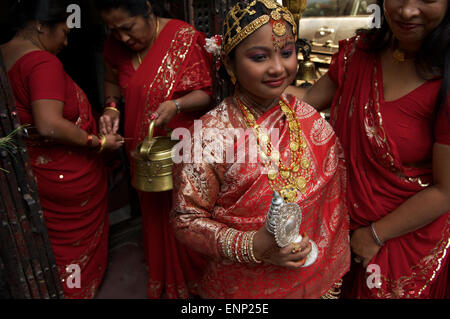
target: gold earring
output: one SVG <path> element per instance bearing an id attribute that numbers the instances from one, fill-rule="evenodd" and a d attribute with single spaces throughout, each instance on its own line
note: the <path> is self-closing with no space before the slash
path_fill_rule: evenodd
<path id="1" fill-rule="evenodd" d="M 231 70 L 229 73 L 231 80 L 232 84 L 235 85 L 236 83 L 236 79 L 235 75 Z"/>

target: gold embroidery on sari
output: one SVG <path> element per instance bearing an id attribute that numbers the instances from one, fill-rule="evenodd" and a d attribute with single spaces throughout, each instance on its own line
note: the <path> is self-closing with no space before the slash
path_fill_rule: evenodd
<path id="1" fill-rule="evenodd" d="M 386 299 L 387 298 L 415 298 L 420 297 L 424 290 L 428 288 L 434 279 L 437 273 L 440 269 L 443 261 L 447 256 L 447 252 L 450 246 L 450 232 L 449 228 L 450 222 L 450 214 L 447 212 L 447 219 L 446 223 L 443 227 L 442 235 L 441 239 L 436 246 L 431 249 L 428 255 L 424 256 L 418 263 L 410 268 L 411 271 L 410 276 L 402 276 L 396 280 L 388 279 L 385 275 L 381 275 L 382 281 L 386 283 L 386 289 L 381 288 L 377 290 L 377 297 Z M 415 282 L 424 282 L 423 287 L 419 288 Z"/>
<path id="2" fill-rule="evenodd" d="M 187 27 L 177 31 L 166 54 L 163 59 L 161 64 L 154 79 L 148 88 L 145 102 L 143 119 L 140 125 L 138 140 L 139 143 L 146 137 L 148 126 L 150 122 L 150 113 L 154 111 L 159 105 L 154 105 L 154 101 L 159 100 L 154 96 L 154 92 L 153 90 L 157 84 L 157 90 L 162 101 L 166 100 L 171 94 L 177 79 L 179 69 L 183 63 L 189 51 L 195 36 L 195 30 Z"/>

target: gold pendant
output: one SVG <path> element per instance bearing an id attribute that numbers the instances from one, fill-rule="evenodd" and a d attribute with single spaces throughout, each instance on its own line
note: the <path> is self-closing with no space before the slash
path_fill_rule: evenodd
<path id="1" fill-rule="evenodd" d="M 290 149 L 295 152 L 298 151 L 299 147 L 300 147 L 298 143 L 296 142 L 291 142 L 290 145 Z"/>
<path id="2" fill-rule="evenodd" d="M 290 171 L 286 170 L 282 170 L 281 172 L 280 170 L 280 175 L 284 180 L 285 178 L 285 180 L 289 178 L 291 174 Z"/>
<path id="3" fill-rule="evenodd" d="M 405 62 L 405 53 L 402 51 L 398 49 L 395 49 L 392 55 L 393 55 L 393 58 L 398 62 Z"/>
<path id="4" fill-rule="evenodd" d="M 310 167 L 310 163 L 308 159 L 304 157 L 303 159 L 302 157 L 301 164 L 302 168 L 304 169 L 308 169 Z"/>
<path id="5" fill-rule="evenodd" d="M 276 179 L 277 177 L 277 171 L 273 169 L 271 169 L 270 171 L 269 169 L 268 175 L 268 179 L 272 181 Z"/>
<path id="6" fill-rule="evenodd" d="M 281 37 L 285 35 L 287 31 L 286 28 L 285 24 L 282 22 L 275 22 L 273 25 L 273 32 L 276 36 Z"/>
<path id="7" fill-rule="evenodd" d="M 299 177 L 295 179 L 296 186 L 297 188 L 302 191 L 303 190 L 306 188 L 307 181 L 306 180 L 304 177 Z"/>

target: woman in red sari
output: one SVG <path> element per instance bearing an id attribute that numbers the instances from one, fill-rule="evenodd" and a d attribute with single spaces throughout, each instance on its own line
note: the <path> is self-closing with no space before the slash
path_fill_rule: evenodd
<path id="1" fill-rule="evenodd" d="M 174 167 L 174 204 L 172 218 L 177 238 L 199 252 L 208 256 L 208 263 L 199 287 L 200 296 L 206 298 L 335 298 L 341 277 L 347 272 L 350 262 L 347 209 L 344 203 L 345 193 L 345 171 L 340 145 L 331 127 L 312 107 L 290 95 L 281 94 L 294 79 L 297 69 L 295 41 L 296 27 L 292 14 L 273 0 L 258 0 L 248 4 L 238 3 L 225 18 L 221 54 L 231 79 L 237 83 L 234 96 L 227 98 L 216 108 L 201 118 L 201 125 L 195 124 L 192 132 L 193 140 L 184 136 L 180 145 L 184 161 Z M 301 206 L 303 217 L 299 231 L 303 236 L 302 242 L 289 243 L 281 249 L 265 225 L 274 191 L 278 192 L 287 202 Z M 312 249 L 311 238 L 318 249 L 317 260 L 311 265 L 305 263 Z M 271 165 L 279 161 L 280 175 Z M 264 141 L 270 141 L 269 135 L 273 137 L 264 151 Z M 202 141 L 196 140 L 195 136 L 202 136 Z M 252 144 L 256 139 L 259 145 Z"/>
<path id="2" fill-rule="evenodd" d="M 127 140 L 126 147 L 128 155 L 147 136 L 149 123 L 155 119 L 157 128 L 153 135 L 167 135 L 166 129 L 191 126 L 194 120 L 204 113 L 201 112 L 209 107 L 211 91 L 210 58 L 204 48 L 204 36 L 189 25 L 179 20 L 162 18 L 154 14 L 150 4 L 147 0 L 117 1 L 99 0 L 97 4 L 104 22 L 112 32 L 104 47 L 104 54 L 106 63 L 105 90 L 108 105 L 117 106 L 122 96 L 124 100 L 124 135 Z M 188 298 L 190 292 L 195 294 L 196 281 L 204 265 L 203 258 L 177 242 L 168 223 L 171 204 L 171 191 L 159 193 L 138 193 L 141 207 L 145 252 L 149 273 L 148 294 L 149 298 L 160 298 L 164 292 L 167 298 Z M 119 124 L 119 114 L 117 110 L 107 109 L 100 120 L 100 128 L 105 132 L 116 132 Z"/>
<path id="3" fill-rule="evenodd" d="M 99 149 L 116 149 L 122 145 L 122 137 L 110 134 L 104 138 L 97 137 L 97 126 L 92 114 L 90 105 L 84 93 L 65 72 L 61 63 L 55 55 L 67 44 L 67 34 L 69 30 L 65 22 L 67 17 L 66 9 L 68 5 L 61 1 L 40 0 L 42 1 L 22 1 L 17 9 L 17 32 L 13 39 L 1 47 L 21 122 L 30 125 L 29 136 L 26 141 L 33 172 L 37 180 L 38 191 L 50 240 L 66 298 L 94 298 L 105 272 L 107 259 L 108 235 L 107 178 L 98 153 Z"/>
<path id="4" fill-rule="evenodd" d="M 306 93 L 304 100 L 319 109 L 327 107 L 332 102 L 331 120 L 345 150 L 348 167 L 348 204 L 350 211 L 352 235 L 351 242 L 354 258 L 347 283 L 346 298 L 445 298 L 448 287 L 448 272 L 450 239 L 450 123 L 448 91 L 450 74 L 449 65 L 449 13 L 447 0 L 439 0 L 428 2 L 417 1 L 385 0 L 383 5 L 385 22 L 382 28 L 341 42 L 339 51 L 333 58 L 328 74 Z"/>

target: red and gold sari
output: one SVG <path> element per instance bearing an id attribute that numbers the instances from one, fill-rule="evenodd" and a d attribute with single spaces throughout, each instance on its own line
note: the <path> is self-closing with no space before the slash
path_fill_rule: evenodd
<path id="1" fill-rule="evenodd" d="M 352 230 L 367 226 L 393 211 L 406 200 L 432 183 L 432 169 L 402 163 L 431 163 L 431 150 L 434 142 L 450 144 L 449 125 L 441 121 L 449 121 L 445 116 L 434 118 L 434 106 L 440 85 L 440 80 L 427 82 L 402 98 L 388 102 L 384 101 L 382 70 L 379 56 L 364 50 L 363 38 L 358 37 L 341 42 L 339 51 L 333 58 L 329 73 L 330 78 L 337 84 L 338 89 L 333 101 L 331 120 L 344 149 L 348 171 L 348 202 Z M 381 288 L 368 288 L 367 279 L 371 273 L 366 273 L 361 264 L 352 264 L 347 297 L 354 298 L 441 298 L 445 297 L 446 278 L 448 270 L 448 249 L 450 245 L 450 213 L 445 213 L 430 224 L 415 231 L 387 241 L 376 256 L 368 263 L 379 265 L 381 272 Z"/>
<path id="2" fill-rule="evenodd" d="M 350 253 L 347 209 L 344 201 L 346 190 L 345 169 L 340 145 L 330 125 L 310 106 L 288 95 L 284 95 L 296 114 L 302 126 L 303 136 L 307 143 L 306 154 L 311 163 L 311 178 L 305 193 L 300 195 L 297 202 L 302 209 L 303 217 L 300 232 L 305 232 L 318 245 L 319 253 L 317 261 L 311 266 L 294 270 L 268 264 L 247 264 L 234 262 L 225 258 L 221 248 L 225 233 L 230 227 L 242 231 L 257 230 L 263 226 L 271 203 L 273 192 L 263 166 L 259 161 L 250 161 L 248 140 L 252 133 L 232 136 L 240 130 L 243 134 L 247 128 L 243 114 L 233 98 L 227 98 L 218 107 L 201 118 L 203 136 L 202 141 L 203 150 L 213 150 L 215 161 L 195 160 L 197 142 L 193 142 L 192 163 L 176 164 L 174 170 L 174 203 L 172 219 L 177 237 L 184 243 L 208 257 L 208 263 L 199 287 L 200 295 L 205 298 L 317 298 L 322 296 L 347 272 L 350 262 Z M 257 109 L 250 108 L 260 126 L 270 132 L 279 131 L 279 142 L 271 144 L 280 150 L 281 160 L 287 164 L 290 154 L 289 122 L 278 104 L 262 115 Z M 245 145 L 245 160 L 240 161 L 235 159 L 227 163 L 226 149 L 238 149 L 240 145 Z M 220 134 L 223 138 L 225 148 L 215 144 Z M 205 134 L 209 129 L 215 129 L 219 134 Z"/>
<path id="3" fill-rule="evenodd" d="M 15 98 L 19 115 L 22 123 L 30 125 L 29 137 L 26 141 L 32 169 L 37 181 L 39 195 L 50 240 L 66 298 L 94 298 L 106 270 L 109 226 L 108 221 L 107 192 L 107 179 L 104 167 L 95 151 L 60 144 L 46 140 L 35 131 L 31 102 L 44 99 L 54 99 L 64 102 L 63 117 L 90 134 L 97 134 L 97 126 L 88 100 L 85 94 L 64 71 L 62 64 L 54 55 L 44 51 L 35 51 L 22 56 L 8 73 Z M 78 288 L 77 276 L 81 276 Z"/>
<path id="4" fill-rule="evenodd" d="M 203 90 L 211 95 L 211 86 L 210 57 L 203 47 L 205 42 L 204 35 L 185 22 L 173 19 L 166 24 L 156 39 L 139 68 L 135 70 L 131 64 L 132 54 L 113 38 L 109 38 L 105 46 L 105 59 L 118 71 L 119 83 L 122 94 L 125 98 L 125 115 L 124 136 L 133 140 L 126 143 L 128 155 L 147 136 L 151 113 L 155 111 L 162 102 L 180 97 L 194 90 Z M 167 298 L 188 298 L 189 292 L 195 293 L 196 282 L 203 267 L 203 259 L 176 241 L 168 221 L 171 204 L 171 192 L 153 193 L 139 192 L 143 224 L 145 253 L 149 271 L 148 297 L 153 298 L 161 298 L 163 291 Z M 174 117 L 166 128 L 190 127 L 195 119 L 201 117 L 200 113 L 186 113 L 182 112 Z M 164 130 L 157 128 L 154 133 L 155 136 L 168 134 Z"/>

